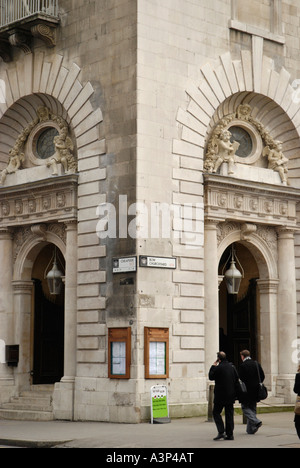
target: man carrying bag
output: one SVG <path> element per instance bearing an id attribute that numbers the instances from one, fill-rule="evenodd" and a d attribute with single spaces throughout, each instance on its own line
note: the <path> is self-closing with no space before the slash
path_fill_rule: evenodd
<path id="1" fill-rule="evenodd" d="M 222 440 L 234 440 L 233 432 L 234 430 L 234 404 L 236 397 L 236 390 L 238 378 L 237 372 L 233 365 L 227 360 L 225 353 L 221 351 L 217 355 L 217 361 L 212 366 L 209 372 L 209 378 L 211 381 L 215 381 L 214 400 L 213 415 L 218 432 L 218 436 L 213 439 L 217 441 Z M 222 412 L 225 408 L 225 426 L 222 417 Z"/>
<path id="2" fill-rule="evenodd" d="M 242 361 L 243 361 L 240 367 L 239 372 L 240 379 L 245 383 L 247 389 L 247 393 L 244 393 L 240 401 L 243 412 L 247 419 L 247 434 L 255 434 L 262 425 L 262 422 L 256 417 L 257 406 L 257 402 L 267 397 L 267 393 L 266 389 L 262 383 L 266 377 L 260 364 L 250 358 L 250 353 L 247 349 L 240 353 Z"/>

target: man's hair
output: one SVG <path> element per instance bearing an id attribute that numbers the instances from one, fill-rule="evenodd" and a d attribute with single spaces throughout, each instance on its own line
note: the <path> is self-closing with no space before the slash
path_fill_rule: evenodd
<path id="1" fill-rule="evenodd" d="M 217 353 L 217 356 L 220 361 L 225 361 L 226 359 L 226 353 L 222 351 L 221 351 Z"/>
<path id="2" fill-rule="evenodd" d="M 248 350 L 244 350 L 240 352 L 240 355 L 246 358 L 246 357 L 250 357 L 250 351 Z"/>

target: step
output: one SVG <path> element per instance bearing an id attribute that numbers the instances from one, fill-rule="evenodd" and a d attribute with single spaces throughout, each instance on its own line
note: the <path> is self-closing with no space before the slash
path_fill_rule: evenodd
<path id="1" fill-rule="evenodd" d="M 53 420 L 52 398 L 54 386 L 52 385 L 46 385 L 44 386 L 32 386 L 30 390 L 23 391 L 18 397 L 13 397 L 9 402 L 1 404 L 0 411 L 0 419 L 17 420 L 44 421 L 48 421 Z"/>
<path id="2" fill-rule="evenodd" d="M 49 411 L 37 411 L 23 410 L 5 409 L 1 409 L 0 407 L 0 419 L 12 420 L 35 421 L 50 421 L 54 420 L 53 413 Z"/>
<path id="3" fill-rule="evenodd" d="M 21 409 L 35 411 L 52 411 L 52 407 L 50 402 L 44 401 L 43 400 L 38 402 L 37 401 L 26 399 L 20 398 L 15 400 L 8 403 L 3 403 L 1 407 L 1 408 L 6 409 Z"/>

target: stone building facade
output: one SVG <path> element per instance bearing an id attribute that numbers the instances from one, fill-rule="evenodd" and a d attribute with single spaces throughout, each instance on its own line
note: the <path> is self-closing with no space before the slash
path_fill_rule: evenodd
<path id="1" fill-rule="evenodd" d="M 30 2 L 19 0 L 1 3 L 0 54 L 1 103 L 0 134 L 0 407 L 28 390 L 50 389 L 53 400 L 52 414 L 57 419 L 137 423 L 150 417 L 150 388 L 157 384 L 167 385 L 171 418 L 206 414 L 208 397 L 208 370 L 221 346 L 237 365 L 239 349 L 248 347 L 263 366 L 272 402 L 290 403 L 299 354 L 300 321 L 299 300 L 300 237 L 299 232 L 300 147 L 299 50 L 300 9 L 297 0 L 272 0 L 245 2 L 241 0 L 51 0 L 40 2 L 38 11 L 30 11 Z M 238 296 L 226 293 L 224 276 L 233 247 L 244 275 Z M 56 257 L 64 288 L 59 295 L 51 296 L 45 279 Z M 6 10 L 19 3 L 26 7 L 21 18 Z M 18 353 L 13 359 L 5 351 Z"/>

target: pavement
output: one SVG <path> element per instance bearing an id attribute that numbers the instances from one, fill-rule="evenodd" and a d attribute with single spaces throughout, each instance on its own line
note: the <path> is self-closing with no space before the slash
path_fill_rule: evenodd
<path id="1" fill-rule="evenodd" d="M 259 418 L 264 423 L 256 435 L 246 435 L 246 427 L 243 423 L 243 418 L 239 415 L 235 415 L 235 422 L 234 441 L 212 441 L 217 434 L 214 422 L 207 422 L 206 418 L 202 417 L 171 420 L 169 424 L 152 424 L 148 423 L 134 424 L 121 424 L 94 422 L 74 422 L 60 421 L 40 422 L 0 420 L 0 447 L 31 448 L 95 448 L 116 449 L 110 452 L 116 454 L 123 451 L 140 453 L 138 449 L 175 449 L 177 452 L 182 449 L 217 448 L 300 448 L 300 441 L 296 433 L 293 420 L 295 415 L 291 412 L 260 414 Z"/>

